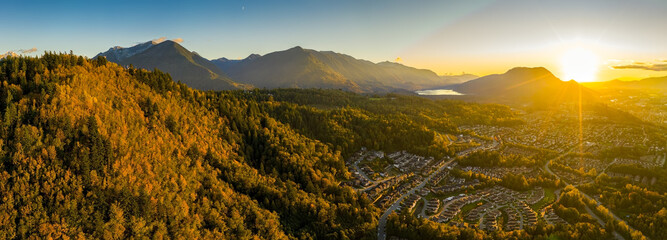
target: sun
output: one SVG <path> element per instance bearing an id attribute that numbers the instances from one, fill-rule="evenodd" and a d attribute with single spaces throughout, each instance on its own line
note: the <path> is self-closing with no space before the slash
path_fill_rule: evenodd
<path id="1" fill-rule="evenodd" d="M 561 59 L 562 72 L 564 75 L 564 80 L 574 80 L 578 82 L 591 82 L 596 80 L 596 76 L 598 69 L 599 63 L 598 56 L 591 51 L 587 49 L 583 48 L 573 48 L 564 53 Z"/>

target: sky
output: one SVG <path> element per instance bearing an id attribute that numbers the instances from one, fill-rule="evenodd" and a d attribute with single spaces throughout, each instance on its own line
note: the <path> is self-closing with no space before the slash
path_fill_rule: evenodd
<path id="1" fill-rule="evenodd" d="M 520 66 L 532 67 L 543 66 L 562 78 L 568 75 L 563 59 L 573 49 L 582 49 L 594 57 L 596 70 L 594 79 L 600 81 L 618 78 L 633 79 L 667 75 L 667 1 L 659 0 L 620 1 L 608 0 L 571 1 L 499 0 L 456 0 L 424 1 L 386 0 L 326 1 L 320 0 L 298 1 L 261 1 L 243 0 L 221 1 L 155 1 L 141 0 L 52 1 L 6 0 L 1 3 L 0 26 L 0 54 L 11 51 L 34 55 L 49 51 L 72 52 L 91 57 L 114 46 L 127 47 L 162 37 L 169 39 L 182 39 L 183 46 L 209 59 L 224 57 L 235 59 L 243 58 L 253 53 L 264 54 L 297 46 L 318 50 L 329 50 L 376 62 L 385 61 L 396 61 L 409 66 L 430 69 L 441 75 L 468 73 L 483 75 L 504 72 L 513 67 Z"/>

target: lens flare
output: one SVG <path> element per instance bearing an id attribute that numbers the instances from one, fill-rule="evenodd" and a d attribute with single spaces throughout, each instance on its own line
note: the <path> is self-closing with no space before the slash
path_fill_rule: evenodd
<path id="1" fill-rule="evenodd" d="M 562 71 L 564 75 L 564 80 L 574 80 L 578 82 L 591 82 L 596 80 L 596 75 L 598 71 L 599 61 L 598 57 L 591 51 L 583 48 L 574 48 L 564 53 L 561 59 Z"/>

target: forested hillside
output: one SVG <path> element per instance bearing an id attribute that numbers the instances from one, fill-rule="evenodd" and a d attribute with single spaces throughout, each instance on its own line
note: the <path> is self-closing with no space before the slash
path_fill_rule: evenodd
<path id="1" fill-rule="evenodd" d="M 514 126 L 522 123 L 507 106 L 490 104 L 473 104 L 460 101 L 446 100 L 435 101 L 415 96 L 392 94 L 370 97 L 339 90 L 305 89 L 278 89 L 276 90 L 258 90 L 247 92 L 238 91 L 234 92 L 240 97 L 259 102 L 265 111 L 276 119 L 289 125 L 298 132 L 307 136 L 327 143 L 347 156 L 363 147 L 390 152 L 404 150 L 438 158 L 448 155 L 453 155 L 453 150 L 446 147 L 447 143 L 443 134 L 452 134 L 459 133 L 457 126 L 463 124 L 480 124 L 504 126 Z"/>
<path id="2" fill-rule="evenodd" d="M 350 188 L 339 186 L 338 179 L 344 179 L 348 174 L 339 154 L 323 144 L 300 135 L 261 112 L 256 103 L 237 98 L 227 94 L 207 94 L 173 82 L 169 76 L 163 73 L 123 68 L 102 59 L 90 60 L 71 55 L 46 54 L 40 58 L 9 57 L 0 61 L 0 107 L 2 115 L 0 163 L 0 239 L 36 237 L 40 238 L 77 237 L 114 239 L 131 237 L 140 238 L 181 238 L 185 239 L 256 238 L 275 239 L 296 238 L 361 238 L 373 236 L 378 211 Z"/>

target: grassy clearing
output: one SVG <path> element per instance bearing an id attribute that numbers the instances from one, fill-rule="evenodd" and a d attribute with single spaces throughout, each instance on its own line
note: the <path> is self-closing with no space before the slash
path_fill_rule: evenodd
<path id="1" fill-rule="evenodd" d="M 482 201 L 478 201 L 476 202 L 475 202 L 465 205 L 461 208 L 461 214 L 463 215 L 467 215 L 468 211 L 469 212 L 473 209 L 484 204 L 484 202 Z"/>
<path id="2" fill-rule="evenodd" d="M 551 204 L 554 200 L 555 202 L 556 197 L 554 193 L 555 189 L 551 188 L 545 188 L 544 191 L 545 191 L 545 195 L 543 199 L 542 199 L 536 203 L 530 206 L 533 210 L 537 212 L 549 204 Z"/>
<path id="3" fill-rule="evenodd" d="M 425 202 L 424 198 L 421 198 L 415 206 L 413 210 L 413 216 L 417 217 L 421 212 L 421 211 L 425 204 Z"/>

